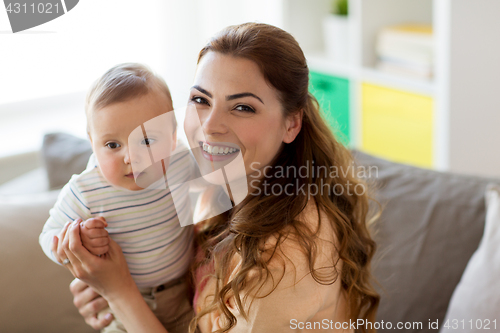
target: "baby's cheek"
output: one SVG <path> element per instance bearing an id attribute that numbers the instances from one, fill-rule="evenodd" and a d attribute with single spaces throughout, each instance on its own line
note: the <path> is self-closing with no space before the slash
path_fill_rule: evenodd
<path id="1" fill-rule="evenodd" d="M 119 185 L 119 181 L 123 175 L 122 176 L 121 171 L 119 167 L 114 163 L 107 161 L 105 161 L 99 164 L 101 172 L 108 182 L 109 182 L 114 185 Z"/>

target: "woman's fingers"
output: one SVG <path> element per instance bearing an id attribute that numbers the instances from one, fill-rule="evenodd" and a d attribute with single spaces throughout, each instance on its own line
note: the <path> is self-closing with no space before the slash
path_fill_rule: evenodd
<path id="1" fill-rule="evenodd" d="M 109 307 L 107 302 L 103 297 L 99 296 L 95 298 L 86 303 L 78 309 L 80 313 L 83 317 L 87 318 L 96 317 L 99 312 Z"/>
<path id="2" fill-rule="evenodd" d="M 63 227 L 59 233 L 57 237 L 58 239 L 58 243 L 56 247 L 56 256 L 59 262 L 62 264 L 62 260 L 64 260 L 64 252 L 62 248 L 62 243 L 64 239 L 68 225 L 72 222 L 68 221 Z"/>
<path id="3" fill-rule="evenodd" d="M 79 312 L 84 318 L 86 323 L 96 330 L 100 330 L 109 325 L 113 319 L 113 315 L 100 317 L 98 319 L 97 314 L 108 307 L 108 302 L 97 293 L 84 282 L 74 278 L 70 285 L 70 290 L 74 297 L 73 303 L 78 308 Z"/>
<path id="4" fill-rule="evenodd" d="M 63 247 L 63 243 L 65 239 L 66 233 L 68 228 L 72 223 L 71 221 L 67 221 L 62 230 L 59 233 L 57 237 L 58 241 L 58 243 L 56 247 L 56 252 L 54 252 L 55 255 L 58 261 L 62 264 L 64 259 L 68 258 L 65 254 Z M 75 220 L 79 222 L 80 219 Z"/>
<path id="5" fill-rule="evenodd" d="M 65 265 L 70 269 L 70 270 L 73 275 L 78 278 L 81 276 L 82 269 L 82 264 L 78 258 L 73 254 L 71 250 L 64 249 L 66 257 L 69 261 L 69 263 Z"/>
<path id="6" fill-rule="evenodd" d="M 114 240 L 110 238 L 109 241 L 109 251 L 111 255 L 120 255 L 122 254 L 122 250 L 120 246 Z"/>
<path id="7" fill-rule="evenodd" d="M 73 302 L 75 306 L 79 309 L 83 308 L 86 304 L 90 303 L 93 300 L 100 296 L 99 294 L 95 292 L 92 288 L 88 287 L 78 292 L 72 292 L 74 296 Z"/>
<path id="8" fill-rule="evenodd" d="M 62 262 L 62 261 L 59 256 L 57 252 L 59 241 L 58 237 L 57 236 L 53 236 L 52 242 L 51 245 L 51 251 L 55 258 L 58 262 Z"/>
<path id="9" fill-rule="evenodd" d="M 74 298 L 74 302 L 75 306 L 79 309 L 80 314 L 85 317 L 90 317 L 95 316 L 101 311 L 108 307 L 107 301 L 94 291 L 90 287 Z"/>
<path id="10" fill-rule="evenodd" d="M 74 297 L 75 297 L 81 293 L 83 291 L 87 289 L 89 289 L 93 291 L 89 286 L 88 284 L 76 278 L 70 283 L 70 290 Z M 79 306 L 75 304 L 78 308 Z"/>
<path id="11" fill-rule="evenodd" d="M 94 247 L 88 249 L 90 253 L 97 256 L 101 256 L 105 254 L 109 251 L 109 246 L 107 245 L 104 246 Z"/>
<path id="12" fill-rule="evenodd" d="M 63 243 L 64 249 L 71 262 L 73 256 L 80 263 L 80 267 L 85 268 L 88 272 L 88 266 L 84 267 L 81 267 L 81 263 L 88 263 L 92 265 L 97 258 L 97 257 L 91 254 L 88 250 L 83 247 L 80 235 L 80 223 L 73 223 L 68 228 L 66 238 Z M 76 277 L 80 277 L 74 274 L 79 272 L 72 272 Z"/>
<path id="13" fill-rule="evenodd" d="M 114 318 L 112 314 L 110 313 L 109 313 L 99 318 L 96 316 L 91 316 L 85 317 L 84 315 L 85 321 L 86 323 L 96 330 L 101 330 L 107 326 L 112 322 Z"/>
<path id="14" fill-rule="evenodd" d="M 80 247 L 82 247 L 80 239 L 80 226 L 79 221 L 75 221 L 68 226 L 66 231 L 65 238 L 62 243 L 62 247 L 65 256 L 70 262 L 66 265 L 71 272 L 74 276 L 80 279 L 84 279 L 88 277 L 87 270 L 84 266 L 82 262 L 74 253 L 75 241 L 71 242 L 71 237 L 75 238 L 75 233 L 76 233 Z"/>

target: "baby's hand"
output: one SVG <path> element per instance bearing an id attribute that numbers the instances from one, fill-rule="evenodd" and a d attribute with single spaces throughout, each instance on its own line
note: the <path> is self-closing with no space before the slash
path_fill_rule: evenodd
<path id="1" fill-rule="evenodd" d="M 104 218 L 105 217 L 99 217 L 95 218 L 91 218 L 81 223 L 81 233 L 82 243 L 85 248 L 91 253 L 95 255 L 101 255 L 107 253 L 109 248 L 109 238 L 107 230 L 103 229 L 108 226 Z"/>

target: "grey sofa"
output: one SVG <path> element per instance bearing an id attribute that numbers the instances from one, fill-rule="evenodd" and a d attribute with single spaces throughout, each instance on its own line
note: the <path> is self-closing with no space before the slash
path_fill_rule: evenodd
<path id="1" fill-rule="evenodd" d="M 470 258 L 478 246 L 483 233 L 485 221 L 485 192 L 487 183 L 500 184 L 500 179 L 491 179 L 433 171 L 390 162 L 359 152 L 353 152 L 360 164 L 378 167 L 379 173 L 374 180 L 378 189 L 376 197 L 384 207 L 383 213 L 375 225 L 375 236 L 378 246 L 373 265 L 374 274 L 380 285 L 378 289 L 382 295 L 377 321 L 391 322 L 394 328 L 398 322 L 412 324 L 412 328 L 401 330 L 405 332 L 438 332 L 436 325 L 442 327 L 448 305 L 454 291 Z M 386 329 L 378 332 L 389 332 L 394 330 Z"/>
<path id="2" fill-rule="evenodd" d="M 376 198 L 385 207 L 381 217 L 374 226 L 374 236 L 378 244 L 378 250 L 373 263 L 374 274 L 378 282 L 377 288 L 382 296 L 377 321 L 390 322 L 394 328 L 397 323 L 422 323 L 422 327 L 400 330 L 406 332 L 438 332 L 428 327 L 428 322 L 436 322 L 440 326 L 445 315 L 449 301 L 469 259 L 479 244 L 484 226 L 485 212 L 484 195 L 486 184 L 490 182 L 500 183 L 499 179 L 488 179 L 437 172 L 389 162 L 357 151 L 352 151 L 359 165 L 376 167 L 378 173 L 372 173 L 371 181 L 378 187 Z M 42 252 L 38 244 L 38 236 L 59 191 L 48 188 L 63 185 L 70 175 L 82 171 L 90 153 L 89 146 L 83 140 L 64 134 L 52 134 L 46 137 L 42 153 L 47 170 L 37 169 L 0 187 L 0 332 L 75 333 L 94 332 L 83 321 L 74 307 L 68 286 L 72 278 L 67 270 L 52 263 Z"/>

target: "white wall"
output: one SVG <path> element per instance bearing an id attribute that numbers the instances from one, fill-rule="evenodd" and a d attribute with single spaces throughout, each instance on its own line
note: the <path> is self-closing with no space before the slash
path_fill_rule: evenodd
<path id="1" fill-rule="evenodd" d="M 452 17 L 452 32 L 450 50 L 451 59 L 450 68 L 450 93 L 452 97 L 450 107 L 450 165 L 451 171 L 462 173 L 476 174 L 500 177 L 500 48 L 499 31 L 500 0 L 481 0 L 477 1 L 463 0 L 451 0 Z"/>
<path id="2" fill-rule="evenodd" d="M 144 62 L 165 78 L 171 90 L 175 109 L 184 108 L 195 71 L 198 52 L 213 34 L 228 25 L 249 21 L 258 21 L 281 25 L 282 13 L 280 9 L 284 0 L 231 1 L 227 0 L 161 0 L 87 0 L 81 2 L 70 12 L 50 22 L 23 32 L 12 34 L 6 11 L 0 9 L 0 157 L 38 149 L 44 133 L 52 131 L 66 131 L 81 137 L 86 137 L 83 106 L 85 93 L 91 84 L 110 67 L 123 62 Z M 179 124 L 183 122 L 183 113 L 179 112 Z M 14 145 L 12 137 L 17 137 Z"/>
<path id="3" fill-rule="evenodd" d="M 73 10 L 53 21 L 23 32 L 12 34 L 6 12 L 0 7 L 0 156 L 26 152 L 39 148 L 44 133 L 51 131 L 66 131 L 85 138 L 84 96 L 91 84 L 110 67 L 123 62 L 143 62 L 165 78 L 171 89 L 175 107 L 185 106 L 187 94 L 194 75 L 197 53 L 203 44 L 199 34 L 197 0 L 143 0 L 139 2 L 134 0 L 80 1 Z"/>
<path id="4" fill-rule="evenodd" d="M 10 28 L 5 10 L 0 10 L 0 43 L 1 47 L 0 68 L 1 77 L 0 82 L 0 102 L 4 103 L 77 91 L 86 90 L 95 79 L 110 67 L 118 63 L 131 61 L 145 62 L 161 73 L 165 70 L 165 35 L 166 22 L 164 13 L 168 11 L 168 4 L 175 1 L 143 0 L 139 3 L 132 0 L 88 0 L 79 2 L 75 8 L 66 14 L 50 22 L 26 31 L 14 34 L 6 33 Z"/>

